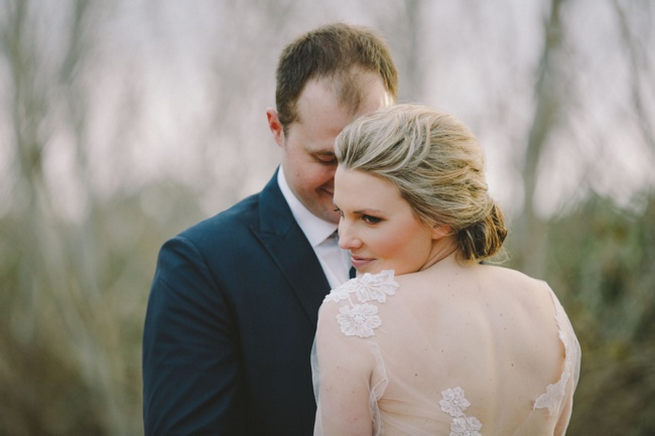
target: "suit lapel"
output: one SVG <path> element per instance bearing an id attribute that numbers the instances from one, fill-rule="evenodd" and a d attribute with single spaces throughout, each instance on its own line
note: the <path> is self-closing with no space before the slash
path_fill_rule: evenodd
<path id="1" fill-rule="evenodd" d="M 261 242 L 288 281 L 295 296 L 304 309 L 312 326 L 316 326 L 318 308 L 330 287 L 313 250 L 302 231 L 296 222 L 278 186 L 276 173 L 261 193 L 260 198 L 259 227 L 252 226 L 251 230 Z"/>

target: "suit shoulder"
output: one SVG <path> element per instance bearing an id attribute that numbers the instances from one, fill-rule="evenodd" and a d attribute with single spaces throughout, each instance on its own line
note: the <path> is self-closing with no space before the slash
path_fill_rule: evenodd
<path id="1" fill-rule="evenodd" d="M 230 234 L 236 232 L 247 231 L 248 227 L 259 220 L 259 199 L 260 193 L 250 196 L 213 216 L 205 219 L 181 232 L 178 236 L 194 240 L 198 238 L 206 238 L 208 234 Z"/>
<path id="2" fill-rule="evenodd" d="M 220 212 L 193 225 L 167 240 L 163 245 L 160 252 L 165 252 L 183 250 L 190 250 L 205 258 L 217 256 L 221 257 L 229 253 L 235 254 L 244 250 L 253 248 L 253 235 L 250 229 L 257 226 L 259 221 L 259 194 L 254 194 L 242 200 L 225 210 Z"/>

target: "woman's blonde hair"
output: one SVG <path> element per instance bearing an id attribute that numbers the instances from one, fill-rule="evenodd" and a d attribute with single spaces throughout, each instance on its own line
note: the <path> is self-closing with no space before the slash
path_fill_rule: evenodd
<path id="1" fill-rule="evenodd" d="M 477 140 L 467 127 L 452 116 L 424 106 L 400 104 L 378 111 L 363 117 L 346 127 L 336 139 L 336 154 L 339 164 L 348 169 L 362 171 L 389 181 L 399 189 L 401 195 L 410 205 L 419 218 L 430 225 L 442 224 L 450 226 L 456 235 L 460 251 L 464 258 L 472 260 L 484 259 L 493 255 L 500 249 L 507 234 L 501 210 L 489 196 L 484 174 L 484 157 Z"/>

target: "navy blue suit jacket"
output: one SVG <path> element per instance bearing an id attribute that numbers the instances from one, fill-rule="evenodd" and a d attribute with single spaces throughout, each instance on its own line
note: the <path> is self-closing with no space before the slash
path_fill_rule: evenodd
<path id="1" fill-rule="evenodd" d="M 308 435 L 312 433 L 315 409 L 311 378 L 310 355 L 317 319 L 317 310 L 330 287 L 309 243 L 294 219 L 274 176 L 262 192 L 245 199 L 227 210 L 194 226 L 166 242 L 161 249 L 148 303 L 143 340 L 144 426 L 146 435 L 189 434 L 240 435 Z"/>

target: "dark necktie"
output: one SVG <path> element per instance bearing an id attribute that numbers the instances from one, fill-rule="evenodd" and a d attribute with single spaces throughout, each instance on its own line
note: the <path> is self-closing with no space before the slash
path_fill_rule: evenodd
<path id="1" fill-rule="evenodd" d="M 353 267 L 351 267 L 349 271 L 349 278 L 351 278 L 351 279 L 356 277 L 356 269 Z"/>

